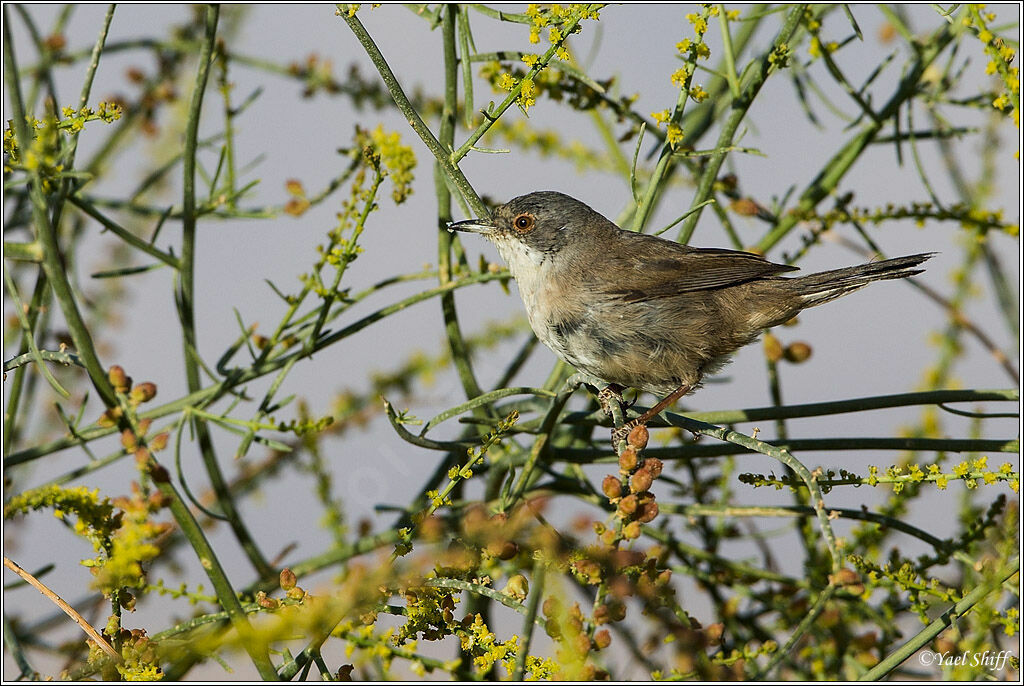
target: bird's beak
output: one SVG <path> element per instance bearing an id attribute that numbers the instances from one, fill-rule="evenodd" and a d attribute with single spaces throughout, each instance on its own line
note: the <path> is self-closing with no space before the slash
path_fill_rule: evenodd
<path id="1" fill-rule="evenodd" d="M 486 235 L 492 234 L 496 228 L 495 223 L 489 219 L 471 219 L 457 222 L 450 222 L 447 227 L 450 232 L 459 231 L 476 233 Z"/>

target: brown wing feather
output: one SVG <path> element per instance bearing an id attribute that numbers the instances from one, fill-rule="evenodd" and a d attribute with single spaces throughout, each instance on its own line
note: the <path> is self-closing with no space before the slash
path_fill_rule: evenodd
<path id="1" fill-rule="evenodd" d="M 753 253 L 717 248 L 694 248 L 646 235 L 624 232 L 620 235 L 622 250 L 610 257 L 618 263 L 610 267 L 631 274 L 628 287 L 604 291 L 609 295 L 620 298 L 628 303 L 672 296 L 688 292 L 718 289 L 797 269 L 791 266 L 772 263 Z"/>

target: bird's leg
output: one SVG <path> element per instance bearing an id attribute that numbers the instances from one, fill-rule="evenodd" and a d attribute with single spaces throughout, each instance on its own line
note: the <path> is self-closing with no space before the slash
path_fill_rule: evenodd
<path id="1" fill-rule="evenodd" d="M 610 384 L 599 391 L 597 398 L 602 409 L 607 415 L 612 416 L 612 410 L 611 403 L 615 401 L 621 408 L 625 405 L 622 392 L 625 388 L 617 384 Z"/>
<path id="2" fill-rule="evenodd" d="M 643 425 L 655 417 L 661 412 L 669 407 L 676 401 L 688 393 L 692 387 L 688 384 L 683 384 L 674 391 L 641 415 L 627 422 L 621 427 L 612 430 L 612 440 L 613 446 L 617 448 L 618 444 L 627 436 L 632 429 L 638 426 Z"/>

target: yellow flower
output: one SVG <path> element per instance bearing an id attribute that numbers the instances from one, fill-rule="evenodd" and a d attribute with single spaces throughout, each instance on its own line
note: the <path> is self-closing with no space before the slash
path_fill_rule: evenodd
<path id="1" fill-rule="evenodd" d="M 688 75 L 686 68 L 680 68 L 674 72 L 671 76 L 671 82 L 678 87 L 682 88 Z"/>
<path id="2" fill-rule="evenodd" d="M 707 91 L 703 89 L 702 85 L 697 85 L 692 87 L 689 92 L 691 99 L 698 103 L 703 102 L 709 95 Z"/>
<path id="3" fill-rule="evenodd" d="M 684 133 L 681 127 L 677 123 L 673 123 L 668 126 L 666 137 L 669 143 L 672 148 L 675 148 L 679 142 L 681 142 L 684 136 Z"/>
<path id="4" fill-rule="evenodd" d="M 539 60 L 539 56 L 535 54 L 526 54 L 521 57 L 521 59 L 524 63 L 532 67 Z"/>
<path id="5" fill-rule="evenodd" d="M 659 127 L 666 122 L 670 118 L 671 114 L 669 110 L 667 109 L 658 112 L 652 112 L 651 116 Z"/>

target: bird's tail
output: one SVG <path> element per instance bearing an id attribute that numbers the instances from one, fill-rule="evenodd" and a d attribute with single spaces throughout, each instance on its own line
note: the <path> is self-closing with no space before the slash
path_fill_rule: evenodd
<path id="1" fill-rule="evenodd" d="M 909 277 L 921 273 L 924 269 L 914 269 L 936 253 L 924 253 L 876 261 L 856 266 L 826 271 L 791 279 L 804 303 L 803 307 L 810 307 L 825 303 L 859 289 L 874 281 Z"/>

